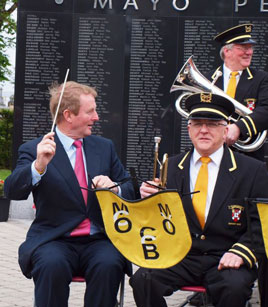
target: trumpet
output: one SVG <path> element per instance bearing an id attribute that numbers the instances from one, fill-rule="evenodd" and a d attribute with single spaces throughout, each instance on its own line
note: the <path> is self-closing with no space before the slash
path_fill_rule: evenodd
<path id="1" fill-rule="evenodd" d="M 162 163 L 160 162 L 158 157 L 159 153 L 159 145 L 161 141 L 161 137 L 155 137 L 154 139 L 155 143 L 154 154 L 154 158 L 153 175 L 153 179 L 154 181 L 157 176 L 157 173 L 158 165 L 160 165 L 159 170 L 159 177 L 160 183 L 159 181 L 159 186 L 163 188 L 166 188 L 167 178 L 168 159 L 168 155 L 166 152 L 163 156 Z"/>
<path id="2" fill-rule="evenodd" d="M 231 101 L 235 108 L 235 112 L 238 118 L 247 116 L 253 112 L 242 104 L 228 95 L 221 89 L 214 85 L 215 81 L 211 82 L 202 75 L 197 68 L 191 56 L 186 62 L 181 69 L 173 83 L 169 92 L 173 92 L 179 90 L 185 92 L 180 95 L 176 101 L 175 105 L 177 110 L 183 117 L 188 118 L 189 114 L 182 107 L 182 101 L 188 96 L 194 93 L 206 92 L 210 92 L 221 96 Z M 242 151 L 246 152 L 250 152 L 258 150 L 261 146 L 265 143 L 267 134 L 267 129 L 261 133 L 257 133 L 256 138 L 249 137 L 245 140 L 238 140 L 233 146 Z M 238 120 L 235 118 L 230 118 L 231 122 L 235 122 Z"/>

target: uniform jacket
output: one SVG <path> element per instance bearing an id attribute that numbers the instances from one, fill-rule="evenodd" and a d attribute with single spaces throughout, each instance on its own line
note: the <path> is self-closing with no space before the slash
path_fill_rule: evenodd
<path id="1" fill-rule="evenodd" d="M 19 149 L 19 156 L 15 170 L 12 173 L 5 181 L 5 194 L 9 199 L 18 200 L 27 199 L 32 191 L 34 201 L 36 208 L 36 216 L 27 234 L 26 241 L 19 247 L 19 263 L 23 272 L 27 277 L 31 277 L 31 264 L 30 259 L 33 252 L 38 246 L 62 236 L 72 230 L 77 226 L 87 217 L 97 225 L 104 231 L 101 213 L 95 194 L 92 192 L 88 192 L 88 206 L 85 205 L 80 187 L 75 174 L 68 157 L 61 143 L 55 134 L 56 149 L 56 153 L 51 162 L 48 164 L 46 173 L 42 177 L 40 182 L 34 186 L 32 184 L 31 165 L 36 158 L 36 147 L 42 138 L 30 141 L 22 145 Z M 117 155 L 112 142 L 105 138 L 94 136 L 89 136 L 84 139 L 83 146 L 85 153 L 88 174 L 92 178 L 98 175 L 107 175 L 115 182 L 120 182 L 129 176 L 123 167 Z M 121 185 L 122 193 L 122 197 L 129 199 L 134 199 L 132 183 L 129 181 Z"/>
<path id="2" fill-rule="evenodd" d="M 253 113 L 236 122 L 240 129 L 243 140 L 249 136 L 256 136 L 258 133 L 268 129 L 268 73 L 263 71 L 248 68 L 243 71 L 239 81 L 236 89 L 235 100 L 248 107 L 252 109 Z M 216 71 L 220 71 L 223 73 L 223 65 L 215 71 L 211 71 L 210 73 L 206 74 L 206 77 L 212 81 L 215 77 Z M 259 159 L 263 160 L 264 154 L 264 149 L 263 148 L 251 155 Z M 215 84 L 218 87 L 223 90 L 223 76 L 218 78 Z"/>
<path id="3" fill-rule="evenodd" d="M 190 253 L 203 255 L 208 254 L 220 257 L 228 250 L 242 257 L 244 261 L 249 267 L 253 267 L 256 261 L 256 254 L 254 249 L 262 244 L 262 239 L 260 225 L 255 205 L 249 205 L 249 213 L 251 217 L 251 228 L 253 235 L 252 241 L 248 233 L 245 198 L 268 197 L 268 174 L 264 163 L 236 152 L 232 152 L 229 148 L 224 146 L 224 154 L 221 163 L 212 199 L 210 210 L 203 231 L 201 228 L 194 210 L 190 194 L 190 181 L 189 176 L 190 160 L 192 151 L 185 154 L 180 154 L 169 159 L 168 171 L 167 188 L 172 189 L 177 189 L 182 197 L 183 204 L 192 237 L 192 246 Z"/>

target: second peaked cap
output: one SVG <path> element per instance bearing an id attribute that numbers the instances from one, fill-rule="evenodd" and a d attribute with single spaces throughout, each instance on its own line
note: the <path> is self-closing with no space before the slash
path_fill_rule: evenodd
<path id="1" fill-rule="evenodd" d="M 256 44 L 256 41 L 252 39 L 251 33 L 253 29 L 253 24 L 243 24 L 236 26 L 226 30 L 222 32 L 216 36 L 214 38 L 215 41 L 221 43 L 222 46 L 225 45 L 233 43 L 238 44 Z"/>

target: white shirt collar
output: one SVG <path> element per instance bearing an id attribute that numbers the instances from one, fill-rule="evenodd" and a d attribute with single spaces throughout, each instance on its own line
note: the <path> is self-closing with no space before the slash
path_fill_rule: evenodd
<path id="1" fill-rule="evenodd" d="M 228 80 L 230 76 L 230 73 L 233 71 L 231 70 L 224 64 L 223 65 L 223 72 L 224 76 L 228 76 Z M 242 70 L 240 70 L 239 72 L 238 70 L 239 76 L 241 76 L 242 72 Z"/>
<path id="2" fill-rule="evenodd" d="M 57 135 L 63 146 L 66 152 L 68 152 L 71 148 L 73 145 L 73 143 L 75 140 L 66 135 L 60 131 L 58 127 L 56 125 L 56 131 Z M 79 139 L 82 141 L 83 143 L 83 139 Z"/>
<path id="3" fill-rule="evenodd" d="M 209 157 L 211 158 L 212 162 L 216 164 L 219 168 L 221 161 L 221 160 L 223 156 L 223 146 L 222 146 L 212 154 Z M 193 157 L 192 155 L 193 159 L 194 165 L 197 165 L 195 164 L 202 161 L 199 160 L 201 156 L 194 147 Z"/>

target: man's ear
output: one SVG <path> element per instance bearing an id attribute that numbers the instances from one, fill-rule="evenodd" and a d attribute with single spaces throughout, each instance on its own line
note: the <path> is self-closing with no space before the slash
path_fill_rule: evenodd
<path id="1" fill-rule="evenodd" d="M 232 49 L 226 48 L 226 46 L 223 50 L 223 52 L 225 56 L 232 52 Z"/>
<path id="2" fill-rule="evenodd" d="M 73 113 L 68 109 L 65 109 L 63 112 L 63 116 L 65 120 L 69 123 L 73 122 L 72 121 L 72 117 Z"/>
<path id="3" fill-rule="evenodd" d="M 224 134 L 223 137 L 225 143 L 226 141 L 226 140 L 228 133 L 229 128 L 229 124 L 225 127 L 223 128 L 225 128 L 224 130 Z"/>

